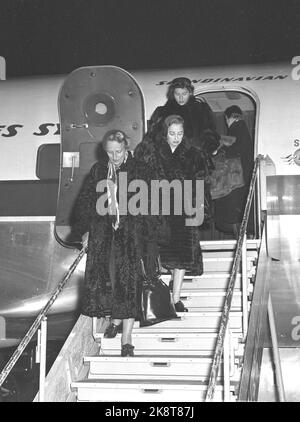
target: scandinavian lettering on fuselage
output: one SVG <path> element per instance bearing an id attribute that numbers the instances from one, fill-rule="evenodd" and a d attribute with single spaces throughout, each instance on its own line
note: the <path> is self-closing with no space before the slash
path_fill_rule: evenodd
<path id="1" fill-rule="evenodd" d="M 60 135 L 60 124 L 58 123 L 43 123 L 41 124 L 40 124 L 37 130 L 32 133 L 35 136 L 44 136 L 50 134 L 56 135 Z M 16 136 L 24 125 L 18 124 L 7 125 L 0 125 L 0 133 L 2 137 L 4 137 L 8 138 Z"/>
<path id="2" fill-rule="evenodd" d="M 286 75 L 275 75 L 247 76 L 221 77 L 217 78 L 209 77 L 196 79 L 192 79 L 193 84 L 202 83 L 206 84 L 207 83 L 217 83 L 232 82 L 259 81 L 259 80 L 263 81 L 278 80 L 282 80 L 286 79 L 289 75 L 285 74 Z M 170 81 L 161 81 L 156 84 L 156 85 L 160 86 L 161 85 L 168 85 L 171 83 L 171 79 Z"/>

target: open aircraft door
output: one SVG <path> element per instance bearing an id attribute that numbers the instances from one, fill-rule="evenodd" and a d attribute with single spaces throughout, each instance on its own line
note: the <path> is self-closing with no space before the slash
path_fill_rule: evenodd
<path id="1" fill-rule="evenodd" d="M 134 149 L 137 143 L 141 141 L 145 128 L 144 99 L 140 88 L 134 78 L 127 72 L 119 67 L 111 66 L 98 66 L 96 67 L 82 67 L 72 72 L 65 80 L 59 94 L 58 104 L 61 129 L 60 177 L 57 210 L 56 215 L 56 236 L 58 241 L 65 245 L 70 245 L 70 219 L 73 206 L 82 185 L 84 179 L 99 156 L 104 153 L 101 147 L 101 141 L 105 133 L 111 129 L 121 129 L 130 137 L 130 150 Z"/>

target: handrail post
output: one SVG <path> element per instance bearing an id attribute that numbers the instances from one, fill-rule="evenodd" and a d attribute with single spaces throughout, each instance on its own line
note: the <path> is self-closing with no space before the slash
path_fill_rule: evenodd
<path id="1" fill-rule="evenodd" d="M 229 335 L 228 328 L 226 328 L 225 337 L 224 337 L 223 358 L 223 376 L 224 396 L 224 401 L 226 402 L 230 401 L 230 348 Z"/>
<path id="2" fill-rule="evenodd" d="M 268 303 L 268 314 L 272 345 L 274 362 L 275 366 L 276 382 L 277 380 L 279 397 L 280 402 L 286 402 L 285 395 L 281 366 L 280 359 L 277 337 L 276 327 L 273 309 L 271 297 L 270 293 L 269 292 Z"/>
<path id="3" fill-rule="evenodd" d="M 44 402 L 45 392 L 45 388 L 46 366 L 46 359 L 47 337 L 47 317 L 45 316 L 42 320 L 38 332 L 38 336 L 37 355 L 36 362 L 40 364 L 39 377 L 39 400 L 40 402 Z"/>
<path id="4" fill-rule="evenodd" d="M 247 238 L 246 233 L 245 231 L 242 247 L 242 299 L 243 331 L 243 339 L 245 339 L 247 334 L 248 324 L 248 278 L 247 257 Z"/>

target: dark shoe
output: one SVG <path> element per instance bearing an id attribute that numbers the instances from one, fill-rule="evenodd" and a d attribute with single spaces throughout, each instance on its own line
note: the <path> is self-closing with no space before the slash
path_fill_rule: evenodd
<path id="1" fill-rule="evenodd" d="M 120 332 L 118 333 L 122 332 L 122 323 L 121 323 L 117 325 L 111 322 L 105 331 L 104 336 L 106 338 L 112 338 L 116 337 L 117 333 Z"/>
<path id="2" fill-rule="evenodd" d="M 188 312 L 188 310 L 180 300 L 176 303 L 175 304 L 175 308 L 176 312 Z"/>
<path id="3" fill-rule="evenodd" d="M 134 355 L 134 346 L 133 346 L 130 344 L 124 344 L 126 345 L 122 345 L 121 353 L 121 357 L 126 357 L 128 356 L 133 357 Z"/>

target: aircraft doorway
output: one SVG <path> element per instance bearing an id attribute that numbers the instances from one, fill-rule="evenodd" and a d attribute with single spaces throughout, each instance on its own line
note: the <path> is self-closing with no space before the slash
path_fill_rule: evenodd
<path id="1" fill-rule="evenodd" d="M 215 120 L 217 132 L 221 135 L 228 135 L 228 129 L 225 118 L 224 113 L 227 108 L 236 105 L 242 110 L 244 120 L 249 131 L 251 142 L 251 149 L 254 153 L 249 156 L 249 160 L 253 162 L 256 155 L 255 134 L 256 134 L 256 129 L 257 105 L 253 97 L 243 91 L 233 90 L 214 90 L 216 91 L 202 92 L 198 92 L 195 96 L 199 99 L 203 99 L 211 106 Z M 208 227 L 203 226 L 203 240 L 214 240 L 231 239 L 235 236 L 231 229 L 225 226 L 221 227 L 213 223 Z M 252 203 L 247 230 L 248 236 L 257 237 L 259 232 L 258 221 L 258 194 L 257 189 Z"/>

